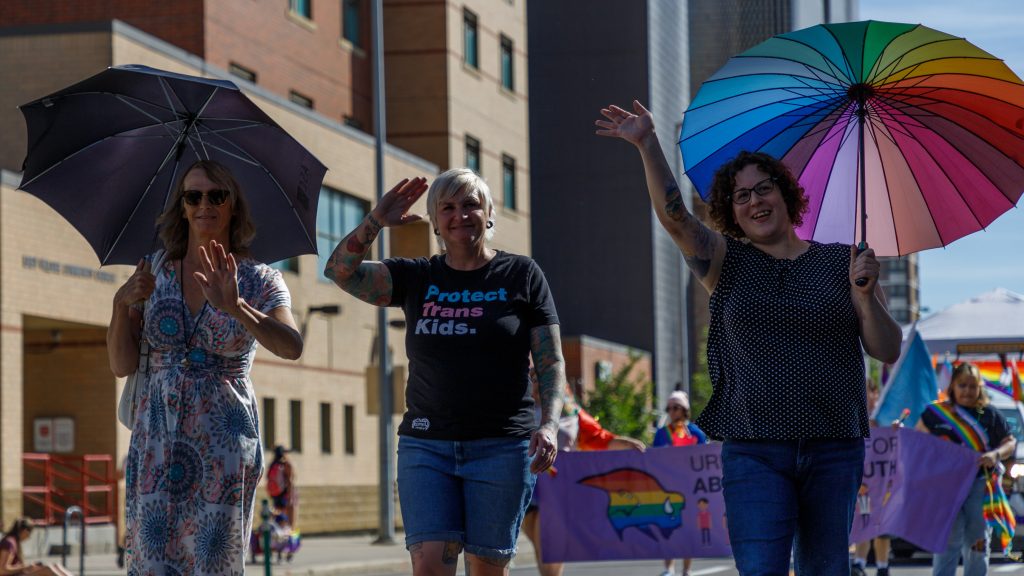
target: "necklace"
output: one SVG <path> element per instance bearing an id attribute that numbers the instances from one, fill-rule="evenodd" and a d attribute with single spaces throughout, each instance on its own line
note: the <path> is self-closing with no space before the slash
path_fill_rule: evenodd
<path id="1" fill-rule="evenodd" d="M 204 301 L 203 305 L 195 322 L 191 333 L 184 343 L 186 352 L 180 363 L 182 367 L 187 367 L 193 362 L 203 362 L 206 358 L 206 353 L 203 349 L 194 347 L 193 343 L 197 332 L 201 324 L 208 307 L 208 302 Z M 185 300 L 183 284 L 184 284 L 184 259 L 180 261 L 179 287 L 181 296 L 182 332 L 184 338 L 184 332 L 187 325 L 188 310 Z"/>

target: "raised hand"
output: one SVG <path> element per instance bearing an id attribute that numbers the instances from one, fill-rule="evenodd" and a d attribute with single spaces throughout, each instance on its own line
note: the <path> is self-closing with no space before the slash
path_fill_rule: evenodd
<path id="1" fill-rule="evenodd" d="M 150 270 L 150 263 L 141 258 L 135 271 L 128 279 L 118 290 L 115 295 L 115 302 L 124 306 L 129 306 L 147 300 L 155 288 L 155 277 Z"/>
<path id="2" fill-rule="evenodd" d="M 210 305 L 233 316 L 241 309 L 238 286 L 237 263 L 233 254 L 227 253 L 224 246 L 212 239 L 208 246 L 199 246 L 201 271 L 194 272 L 195 279 L 199 283 L 205 298 Z"/>
<path id="3" fill-rule="evenodd" d="M 596 134 L 600 136 L 615 137 L 623 139 L 639 147 L 648 138 L 654 135 L 654 126 L 653 117 L 649 111 L 641 105 L 639 101 L 634 100 L 632 105 L 635 112 L 631 113 L 615 105 L 601 109 L 600 113 L 608 120 L 596 120 L 595 125 L 602 129 L 597 130 Z"/>
<path id="4" fill-rule="evenodd" d="M 382 227 L 397 226 L 422 220 L 424 216 L 409 213 L 409 209 L 422 195 L 427 190 L 426 177 L 417 177 L 412 179 L 404 179 L 383 196 L 371 213 L 372 218 Z"/>

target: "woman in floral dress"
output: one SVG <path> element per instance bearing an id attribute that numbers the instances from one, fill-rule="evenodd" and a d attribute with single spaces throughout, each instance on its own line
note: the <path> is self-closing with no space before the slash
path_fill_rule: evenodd
<path id="1" fill-rule="evenodd" d="M 303 343 L 290 312 L 290 295 L 278 271 L 247 258 L 254 231 L 244 197 L 229 170 L 214 162 L 202 161 L 190 167 L 176 189 L 174 197 L 157 222 L 166 252 L 161 260 L 152 255 L 139 262 L 136 271 L 116 293 L 108 336 L 108 353 L 113 373 L 123 377 L 137 370 L 140 338 L 146 338 L 151 347 L 148 378 L 140 393 L 126 467 L 127 553 L 128 574 L 137 576 L 242 574 L 252 520 L 255 490 L 264 469 L 256 397 L 248 376 L 257 342 L 284 359 L 299 358 Z M 150 271 L 152 261 L 163 260 L 159 269 Z"/>

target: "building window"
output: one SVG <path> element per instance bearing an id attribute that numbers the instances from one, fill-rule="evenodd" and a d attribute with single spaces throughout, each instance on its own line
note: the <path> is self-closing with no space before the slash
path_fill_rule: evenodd
<path id="1" fill-rule="evenodd" d="M 307 19 L 312 19 L 311 6 L 312 0 L 289 0 L 289 7 L 290 11 Z"/>
<path id="2" fill-rule="evenodd" d="M 501 36 L 500 41 L 500 63 L 502 87 L 510 91 L 514 90 L 514 71 L 513 48 L 513 41 L 505 36 Z"/>
<path id="3" fill-rule="evenodd" d="M 511 210 L 516 210 L 516 166 L 515 159 L 510 156 L 503 154 L 502 157 L 503 181 L 503 203 L 505 208 Z"/>
<path id="4" fill-rule="evenodd" d="M 466 134 L 465 139 L 465 166 L 478 174 L 481 174 L 480 163 L 481 157 L 480 159 L 481 146 L 479 140 Z"/>
<path id="5" fill-rule="evenodd" d="M 468 10 L 464 10 L 464 63 L 469 66 L 476 69 L 479 69 L 478 48 L 478 35 L 477 16 L 472 12 Z"/>
<path id="6" fill-rule="evenodd" d="M 326 267 L 327 261 L 340 241 L 350 232 L 359 225 L 369 210 L 369 202 L 327 187 L 322 187 L 319 199 L 317 215 L 318 277 L 325 282 L 330 282 L 320 272 Z"/>
<path id="7" fill-rule="evenodd" d="M 326 454 L 331 454 L 332 450 L 332 428 L 331 424 L 332 416 L 330 403 L 320 403 L 320 435 L 321 453 Z"/>
<path id="8" fill-rule="evenodd" d="M 355 410 L 353 405 L 345 404 L 344 407 L 344 435 L 343 433 L 345 454 L 355 455 Z"/>
<path id="9" fill-rule="evenodd" d="M 293 90 L 289 92 L 289 100 L 294 103 L 305 108 L 310 109 L 314 109 L 314 103 L 312 99 Z"/>
<path id="10" fill-rule="evenodd" d="M 294 453 L 302 453 L 302 401 L 298 400 L 292 400 L 289 402 L 290 424 L 290 440 L 291 444 L 290 448 Z"/>
<path id="11" fill-rule="evenodd" d="M 349 42 L 354 46 L 358 47 L 362 47 L 362 40 L 360 36 L 361 24 L 361 0 L 342 0 L 342 27 L 343 39 Z"/>
<path id="12" fill-rule="evenodd" d="M 299 273 L 299 259 L 295 257 L 283 260 L 275 262 L 270 264 L 271 267 L 284 272 Z"/>
<path id="13" fill-rule="evenodd" d="M 253 71 L 231 61 L 228 70 L 230 74 L 255 84 L 257 81 L 257 74 Z"/>
<path id="14" fill-rule="evenodd" d="M 262 420 L 263 426 L 262 435 L 264 448 L 268 450 L 273 450 L 276 445 L 276 402 L 274 398 L 264 397 L 262 404 Z"/>
<path id="15" fill-rule="evenodd" d="M 360 120 L 350 115 L 343 115 L 343 124 L 350 127 L 361 131 L 365 131 L 363 124 Z"/>

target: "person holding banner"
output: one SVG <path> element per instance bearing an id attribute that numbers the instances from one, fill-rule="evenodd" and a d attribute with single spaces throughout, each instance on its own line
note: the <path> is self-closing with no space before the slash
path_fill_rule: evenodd
<path id="1" fill-rule="evenodd" d="M 1001 462 L 1013 456 L 1016 444 L 1007 422 L 1000 412 L 988 406 L 989 402 L 978 367 L 971 363 L 961 363 L 954 369 L 945 399 L 929 405 L 922 414 L 917 429 L 971 448 L 979 452 L 977 477 L 961 507 L 951 530 L 946 550 L 933 556 L 933 576 L 954 576 L 959 561 L 963 558 L 964 576 L 982 576 L 987 574 L 992 525 L 1001 525 L 1004 537 L 1003 548 L 1012 540 L 1012 524 L 1015 520 L 1000 485 Z"/>
<path id="2" fill-rule="evenodd" d="M 863 351 L 884 362 L 895 362 L 900 354 L 901 329 L 888 312 L 878 280 L 880 266 L 871 248 L 805 241 L 796 234 L 809 203 L 798 180 L 782 162 L 764 153 L 741 152 L 718 169 L 711 188 L 709 215 L 718 231 L 711 229 L 689 211 L 657 137 L 651 113 L 635 100 L 632 113 L 614 105 L 601 110 L 597 135 L 623 139 L 637 148 L 644 164 L 649 195 L 659 220 L 677 245 L 695 278 L 711 295 L 707 353 L 713 393 L 697 423 L 711 438 L 724 440 L 722 451 L 723 493 L 728 516 L 729 538 L 740 575 L 787 574 L 792 553 L 798 574 L 849 575 L 848 544 L 857 492 L 863 475 L 864 441 L 869 432 L 865 401 Z"/>
<path id="3" fill-rule="evenodd" d="M 683 391 L 676 390 L 671 393 L 667 400 L 666 411 L 669 416 L 669 422 L 664 426 L 658 429 L 655 435 L 652 447 L 675 446 L 691 446 L 708 443 L 708 439 L 702 430 L 695 424 L 689 421 L 690 411 L 690 405 L 688 395 Z M 699 513 L 698 521 L 702 534 L 702 544 L 710 544 L 710 517 L 706 504 Z M 664 560 L 665 568 L 662 576 L 674 576 L 674 559 L 669 558 Z M 689 576 L 692 558 L 683 558 L 683 576 Z"/>
<path id="4" fill-rule="evenodd" d="M 588 413 L 578 404 L 570 388 L 567 384 L 563 392 L 563 405 L 557 437 L 559 451 L 585 451 L 634 449 L 643 452 L 646 448 L 645 444 L 640 440 L 626 436 L 617 435 L 602 427 L 595 418 Z M 541 576 L 562 576 L 564 565 L 559 562 L 543 562 L 539 505 L 540 482 L 539 481 L 523 521 L 522 530 L 533 544 L 538 570 Z M 535 370 L 531 368 L 530 373 L 535 401 L 540 402 L 539 387 Z M 547 471 L 552 475 L 556 473 L 553 467 Z M 541 416 L 538 412 L 538 422 Z"/>

